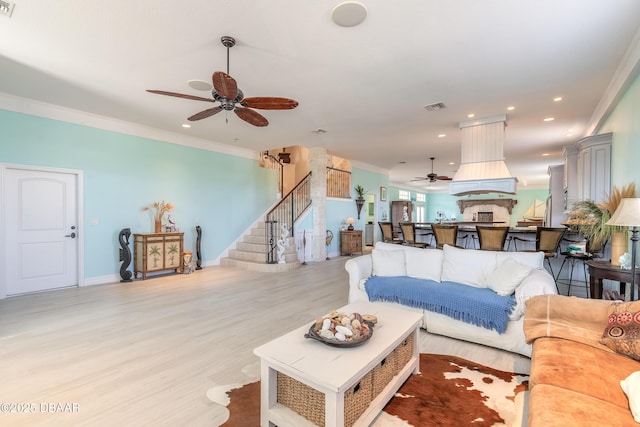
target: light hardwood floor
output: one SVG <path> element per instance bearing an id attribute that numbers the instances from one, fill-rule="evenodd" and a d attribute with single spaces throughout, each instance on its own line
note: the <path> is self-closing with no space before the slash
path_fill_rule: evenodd
<path id="1" fill-rule="evenodd" d="M 208 399 L 206 393 L 213 386 L 247 381 L 242 369 L 256 364 L 258 359 L 252 352 L 255 347 L 292 329 L 308 323 L 318 316 L 347 303 L 348 278 L 343 265 L 349 257 L 338 257 L 328 261 L 308 264 L 294 271 L 274 274 L 243 271 L 232 267 L 209 267 L 189 275 L 173 275 L 125 284 L 120 283 L 39 293 L 0 300 L 0 403 L 31 404 L 36 413 L 0 413 L 0 426 L 217 426 L 225 420 L 225 411 Z M 529 359 L 501 351 L 421 332 L 421 352 L 452 354 L 503 370 L 528 373 Z M 66 413 L 42 412 L 43 404 L 70 404 Z"/>

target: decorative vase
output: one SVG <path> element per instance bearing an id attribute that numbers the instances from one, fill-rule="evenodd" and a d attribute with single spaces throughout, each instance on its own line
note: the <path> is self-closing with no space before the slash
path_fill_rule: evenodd
<path id="1" fill-rule="evenodd" d="M 611 249 L 611 264 L 614 266 L 619 266 L 621 265 L 619 260 L 622 255 L 627 252 L 628 246 L 628 232 L 616 232 L 612 233 L 611 240 L 612 244 Z"/>
<path id="2" fill-rule="evenodd" d="M 356 200 L 357 209 L 358 215 L 357 214 L 358 219 L 360 219 L 360 215 L 362 208 L 364 205 L 365 201 L 364 197 L 358 197 Z"/>
<path id="3" fill-rule="evenodd" d="M 156 220 L 154 223 L 155 229 L 155 233 L 161 233 L 162 231 L 162 224 L 160 220 Z"/>

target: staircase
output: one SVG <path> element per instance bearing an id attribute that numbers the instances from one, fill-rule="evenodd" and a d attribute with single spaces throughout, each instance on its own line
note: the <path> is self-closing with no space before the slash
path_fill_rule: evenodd
<path id="1" fill-rule="evenodd" d="M 265 222 L 260 222 L 246 234 L 243 237 L 242 241 L 238 243 L 236 249 L 229 251 L 229 256 L 220 260 L 221 265 L 233 266 L 252 271 L 269 272 L 278 272 L 289 271 L 297 268 L 301 265 L 298 258 L 293 237 L 287 237 L 288 245 L 285 245 L 285 263 L 281 264 L 277 263 L 273 264 L 266 263 L 267 241 L 265 226 Z"/>

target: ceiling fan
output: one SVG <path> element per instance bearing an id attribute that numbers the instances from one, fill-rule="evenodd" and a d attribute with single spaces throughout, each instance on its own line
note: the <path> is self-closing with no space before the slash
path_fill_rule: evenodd
<path id="1" fill-rule="evenodd" d="M 435 159 L 435 157 L 430 157 L 430 158 L 432 165 L 432 171 L 425 177 L 416 177 L 416 179 L 412 180 L 412 182 L 416 181 L 427 180 L 431 183 L 438 181 L 436 180 L 448 181 L 452 180 L 452 178 L 447 176 L 441 176 L 433 172 L 433 163 Z"/>
<path id="2" fill-rule="evenodd" d="M 250 108 L 269 110 L 283 110 L 292 109 L 298 107 L 298 102 L 292 99 L 277 97 L 260 97 L 244 98 L 243 92 L 239 89 L 234 78 L 229 75 L 229 49 L 235 45 L 235 39 L 230 36 L 223 36 L 220 41 L 227 49 L 227 72 L 215 71 L 212 76 L 213 89 L 212 94 L 213 99 L 159 90 L 146 90 L 151 93 L 207 102 L 219 103 L 220 105 L 207 109 L 188 117 L 188 121 L 197 121 L 214 115 L 222 111 L 233 111 L 240 118 L 250 124 L 260 127 L 267 126 L 269 123 L 267 119 L 259 113 Z"/>

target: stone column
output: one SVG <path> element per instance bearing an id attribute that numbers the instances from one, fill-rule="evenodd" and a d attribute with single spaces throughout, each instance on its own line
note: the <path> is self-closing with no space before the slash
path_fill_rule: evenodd
<path id="1" fill-rule="evenodd" d="M 327 196 L 326 179 L 327 149 L 322 147 L 314 147 L 309 149 L 309 168 L 312 173 L 311 178 L 311 195 L 313 214 L 313 261 L 321 261 L 326 259 L 326 203 Z"/>

